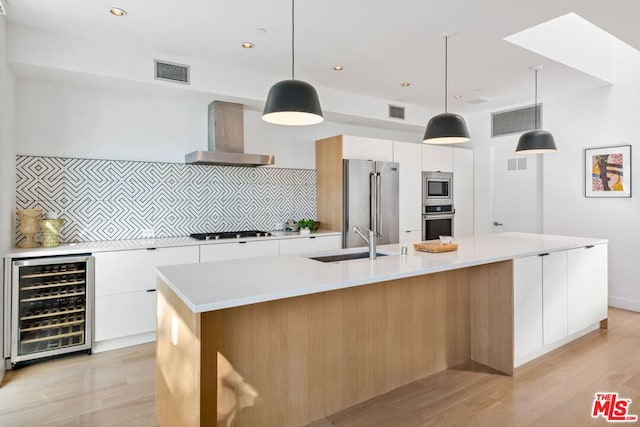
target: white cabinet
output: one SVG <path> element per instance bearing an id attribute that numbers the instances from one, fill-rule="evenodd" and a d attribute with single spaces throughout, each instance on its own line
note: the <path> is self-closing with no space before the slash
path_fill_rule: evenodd
<path id="1" fill-rule="evenodd" d="M 542 272 L 542 266 L 541 257 L 534 256 L 530 257 L 514 259 L 514 352 L 516 364 L 525 356 L 541 348 L 543 344 L 543 319 Z"/>
<path id="2" fill-rule="evenodd" d="M 560 251 L 541 257 L 542 261 L 542 288 L 543 300 L 542 304 L 543 312 L 543 345 L 548 345 L 558 341 L 564 338 L 568 335 L 568 325 L 567 321 L 568 315 L 567 262 L 567 251 Z"/>
<path id="3" fill-rule="evenodd" d="M 343 135 L 342 138 L 343 159 L 355 159 L 379 161 L 392 161 L 393 155 L 393 143 L 389 140 Z"/>
<path id="4" fill-rule="evenodd" d="M 422 227 L 421 223 L 422 217 L 422 201 L 421 197 L 422 185 L 421 181 L 422 173 L 422 166 L 421 159 L 422 145 L 411 143 L 394 141 L 393 146 L 393 161 L 399 163 L 399 228 L 401 239 L 404 232 L 409 231 L 419 231 Z"/>
<path id="5" fill-rule="evenodd" d="M 422 241 L 422 230 L 406 230 L 404 231 L 400 231 L 399 236 L 399 244 L 411 248 L 413 247 L 413 243 L 420 242 Z"/>
<path id="6" fill-rule="evenodd" d="M 455 148 L 453 150 L 454 196 L 455 215 L 454 220 L 454 236 L 459 237 L 466 236 L 470 236 L 474 234 L 474 155 L 472 149 Z"/>
<path id="7" fill-rule="evenodd" d="M 180 247 L 158 248 L 153 250 L 143 249 L 95 253 L 95 306 L 94 341 L 98 342 L 110 339 L 125 337 L 138 334 L 155 332 L 156 306 L 156 297 L 155 293 L 156 283 L 155 268 L 160 266 L 193 263 L 197 263 L 199 259 L 198 245 Z"/>
<path id="8" fill-rule="evenodd" d="M 575 338 L 575 334 L 588 329 L 607 317 L 607 244 L 586 247 L 516 259 L 514 261 L 514 352 L 516 367 Z"/>
<path id="9" fill-rule="evenodd" d="M 142 291 L 112 295 L 96 296 L 95 313 L 94 340 L 97 342 L 155 331 L 156 327 L 156 292 Z"/>
<path id="10" fill-rule="evenodd" d="M 438 146 L 436 145 L 422 144 L 422 171 L 431 171 L 454 172 L 454 158 L 453 153 L 454 149 L 451 147 Z"/>
<path id="11" fill-rule="evenodd" d="M 206 262 L 266 256 L 275 255 L 279 255 L 279 244 L 278 240 L 265 240 L 263 241 L 242 241 L 227 243 L 220 243 L 205 245 L 200 245 L 200 262 Z"/>
<path id="12" fill-rule="evenodd" d="M 186 246 L 151 249 L 144 249 L 94 253 L 96 274 L 95 287 L 95 296 L 109 295 L 137 291 L 144 291 L 148 289 L 155 289 L 155 268 L 159 266 L 195 263 L 199 262 L 199 255 L 198 246 Z"/>
<path id="13" fill-rule="evenodd" d="M 602 244 L 583 248 L 573 249 L 568 252 L 568 332 L 571 334 L 584 329 L 606 318 L 608 305 L 607 256 L 607 245 Z"/>
<path id="14" fill-rule="evenodd" d="M 279 252 L 281 255 L 311 252 L 318 251 L 328 251 L 341 249 L 341 244 L 342 238 L 338 235 L 331 236 L 313 236 L 297 238 L 283 239 L 279 241 Z"/>

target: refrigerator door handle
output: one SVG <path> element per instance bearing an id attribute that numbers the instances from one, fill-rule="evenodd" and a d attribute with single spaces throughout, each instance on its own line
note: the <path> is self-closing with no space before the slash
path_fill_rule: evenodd
<path id="1" fill-rule="evenodd" d="M 382 214 L 382 200 L 381 202 L 382 197 L 381 184 L 381 173 L 377 172 L 375 175 L 376 193 L 376 224 L 375 229 L 376 237 L 380 237 L 382 234 L 382 220 L 381 222 Z"/>
<path id="2" fill-rule="evenodd" d="M 369 228 L 375 233 L 377 233 L 377 220 L 378 216 L 377 209 L 377 202 L 378 198 L 376 182 L 376 173 L 371 173 L 370 176 L 370 224 Z"/>

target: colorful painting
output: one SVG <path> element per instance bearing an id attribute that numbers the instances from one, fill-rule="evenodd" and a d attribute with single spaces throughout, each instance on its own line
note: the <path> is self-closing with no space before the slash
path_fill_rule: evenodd
<path id="1" fill-rule="evenodd" d="M 631 145 L 620 146 L 585 149 L 585 197 L 631 197 Z"/>

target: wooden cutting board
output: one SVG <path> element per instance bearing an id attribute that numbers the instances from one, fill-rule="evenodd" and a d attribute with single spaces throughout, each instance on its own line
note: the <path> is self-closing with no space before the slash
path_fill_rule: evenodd
<path id="1" fill-rule="evenodd" d="M 458 243 L 441 244 L 440 242 L 419 242 L 414 244 L 414 249 L 418 251 L 423 251 L 433 253 L 437 253 L 453 251 L 457 250 L 458 246 Z"/>

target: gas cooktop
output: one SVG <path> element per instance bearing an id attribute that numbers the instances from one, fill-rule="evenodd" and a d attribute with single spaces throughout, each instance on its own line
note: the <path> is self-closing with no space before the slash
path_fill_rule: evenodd
<path id="1" fill-rule="evenodd" d="M 252 230 L 246 230 L 244 231 L 218 232 L 204 233 L 196 233 L 190 234 L 190 237 L 199 240 L 208 240 L 229 239 L 249 237 L 262 237 L 271 236 L 272 234 L 266 231 Z"/>

